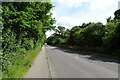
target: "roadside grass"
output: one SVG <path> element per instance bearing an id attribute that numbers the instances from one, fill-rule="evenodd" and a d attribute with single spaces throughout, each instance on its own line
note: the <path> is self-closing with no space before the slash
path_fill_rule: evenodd
<path id="1" fill-rule="evenodd" d="M 41 49 L 41 47 L 39 46 L 37 47 L 33 50 L 28 51 L 27 50 L 25 54 L 21 56 L 22 57 L 18 59 L 14 59 L 16 60 L 14 64 L 9 66 L 9 69 L 7 70 L 9 70 L 7 74 L 3 74 L 2 77 L 3 79 L 8 78 L 24 78 L 24 77 L 26 73 L 30 68 L 38 54 L 40 53 Z"/>
<path id="2" fill-rule="evenodd" d="M 113 50 L 106 49 L 102 47 L 82 47 L 76 46 L 72 46 L 68 45 L 70 46 L 60 45 L 62 46 L 57 46 L 59 47 L 67 49 L 69 49 L 73 50 L 86 52 L 91 55 L 99 56 L 108 58 L 118 60 L 120 55 L 120 50 L 113 51 Z"/>

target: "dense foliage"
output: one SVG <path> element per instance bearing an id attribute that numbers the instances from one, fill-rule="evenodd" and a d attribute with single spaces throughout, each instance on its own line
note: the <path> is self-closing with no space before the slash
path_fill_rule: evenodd
<path id="1" fill-rule="evenodd" d="M 51 36 L 47 39 L 47 43 L 51 45 L 60 46 L 65 46 L 67 47 L 72 46 L 72 47 L 76 46 L 80 48 L 78 49 L 89 50 L 87 49 L 99 52 L 105 54 L 105 53 L 109 55 L 119 55 L 120 51 L 120 44 L 119 46 L 120 42 L 120 10 L 118 10 L 114 12 L 115 16 L 113 20 L 111 17 L 107 18 L 107 22 L 106 25 L 104 25 L 100 22 L 94 23 L 95 22 L 91 23 L 93 22 L 88 23 L 84 23 L 80 26 L 75 26 L 71 29 L 70 30 L 66 29 L 64 28 L 66 27 L 58 26 L 58 29 L 57 27 L 56 32 Z"/>
<path id="2" fill-rule="evenodd" d="M 37 49 L 38 47 L 40 51 L 40 49 L 38 46 L 42 47 L 43 43 L 44 44 L 46 37 L 45 32 L 49 30 L 51 30 L 55 28 L 53 25 L 55 21 L 53 17 L 52 19 L 52 13 L 49 11 L 52 9 L 53 5 L 49 2 L 12 2 L 5 2 L 3 3 L 2 4 L 2 11 L 3 11 L 2 15 L 3 27 L 2 34 L 3 42 L 2 46 L 3 50 L 2 59 L 2 67 L 3 77 L 14 77 L 14 78 L 22 76 L 23 75 L 19 72 L 21 68 L 21 72 L 22 70 L 21 66 L 22 67 L 29 67 L 31 66 L 31 62 L 30 57 L 34 56 L 33 55 L 33 53 L 30 53 Z M 25 71 L 24 69 L 23 71 Z"/>
<path id="3" fill-rule="evenodd" d="M 2 70 L 2 65 L 1 67 L 2 63 L 1 64 L 2 57 L 2 30 L 3 26 L 2 22 L 2 18 L 1 14 L 2 16 L 1 4 L 0 2 L 0 76 L 1 78 Z"/>

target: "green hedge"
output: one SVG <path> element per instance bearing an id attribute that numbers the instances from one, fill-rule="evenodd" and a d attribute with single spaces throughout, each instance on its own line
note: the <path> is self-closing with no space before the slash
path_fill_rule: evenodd
<path id="1" fill-rule="evenodd" d="M 46 34 L 45 36 L 46 31 L 56 28 L 53 25 L 55 21 L 53 17 L 52 19 L 52 15 L 50 11 L 52 8 L 53 7 L 51 3 L 49 2 L 3 2 L 2 5 L 2 7 L 0 11 L 2 12 L 2 18 L 0 19 L 3 23 L 2 36 L 2 46 L 3 50 L 2 57 L 2 74 L 3 78 L 17 78 L 22 76 L 31 65 L 35 57 L 40 50 L 46 39 Z M 39 47 L 40 45 L 40 49 Z"/>

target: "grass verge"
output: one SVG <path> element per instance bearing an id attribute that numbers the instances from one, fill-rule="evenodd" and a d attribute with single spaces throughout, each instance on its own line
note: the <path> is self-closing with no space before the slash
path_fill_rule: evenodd
<path id="1" fill-rule="evenodd" d="M 9 78 L 23 78 L 26 73 L 30 68 L 38 54 L 40 53 L 41 49 L 41 47 L 39 46 L 37 47 L 33 50 L 26 51 L 24 54 L 25 55 L 19 55 L 22 57 L 18 59 L 15 59 L 15 61 L 13 65 L 9 65 L 9 67 L 7 68 L 9 68 L 7 73 L 6 74 L 2 74 L 2 79 Z"/>

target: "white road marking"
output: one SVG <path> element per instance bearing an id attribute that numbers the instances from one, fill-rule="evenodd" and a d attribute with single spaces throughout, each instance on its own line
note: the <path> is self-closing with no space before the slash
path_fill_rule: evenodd
<path id="1" fill-rule="evenodd" d="M 75 56 L 76 59 L 80 58 L 76 56 Z"/>

